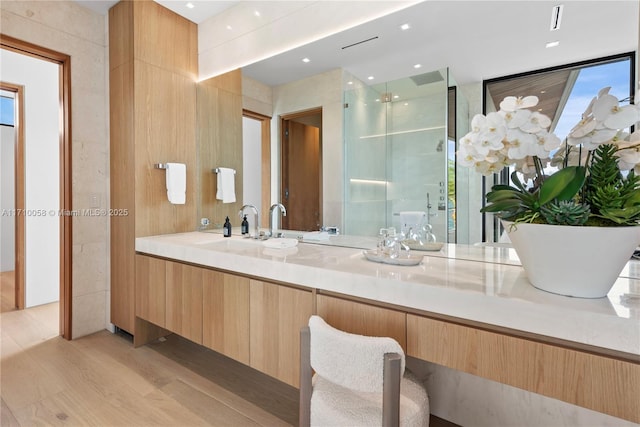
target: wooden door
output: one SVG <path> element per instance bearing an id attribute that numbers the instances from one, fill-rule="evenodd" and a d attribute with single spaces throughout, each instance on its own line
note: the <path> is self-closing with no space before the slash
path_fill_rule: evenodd
<path id="1" fill-rule="evenodd" d="M 321 136 L 320 127 L 309 125 L 293 119 L 283 120 L 282 159 L 282 176 L 281 199 L 287 210 L 287 216 L 282 218 L 282 228 L 291 230 L 310 231 L 319 229 L 322 221 L 321 214 Z"/>

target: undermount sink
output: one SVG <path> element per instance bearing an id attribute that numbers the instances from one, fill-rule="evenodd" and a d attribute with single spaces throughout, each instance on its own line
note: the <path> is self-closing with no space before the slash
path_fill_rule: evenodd
<path id="1" fill-rule="evenodd" d="M 285 249 L 297 246 L 299 240 L 291 238 L 275 238 L 264 240 L 250 238 L 232 237 L 230 238 L 222 238 L 211 241 L 197 243 L 199 246 L 220 249 L 241 250 L 253 247 L 265 247 L 273 249 Z"/>

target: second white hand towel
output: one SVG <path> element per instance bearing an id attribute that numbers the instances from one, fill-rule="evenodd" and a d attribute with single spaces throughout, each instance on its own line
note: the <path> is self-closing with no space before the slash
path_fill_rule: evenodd
<path id="1" fill-rule="evenodd" d="M 217 191 L 216 198 L 224 203 L 232 203 L 236 201 L 235 190 L 235 170 L 230 168 L 219 167 L 217 174 Z"/>
<path id="2" fill-rule="evenodd" d="M 186 200 L 186 165 L 182 163 L 166 163 L 166 178 L 167 196 L 170 203 L 175 204 L 185 204 Z"/>

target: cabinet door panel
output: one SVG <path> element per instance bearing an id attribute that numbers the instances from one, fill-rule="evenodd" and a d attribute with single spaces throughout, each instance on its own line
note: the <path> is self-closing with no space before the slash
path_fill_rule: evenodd
<path id="1" fill-rule="evenodd" d="M 406 352 L 406 314 L 402 312 L 324 295 L 317 295 L 317 313 L 328 323 L 338 329 L 352 333 L 369 336 L 384 336 L 394 338 Z"/>
<path id="2" fill-rule="evenodd" d="M 251 280 L 251 366 L 267 374 L 296 387 L 299 387 L 299 351 L 300 343 L 299 336 L 301 327 L 307 324 L 312 312 L 312 292 L 255 280 Z"/>
<path id="3" fill-rule="evenodd" d="M 249 279 L 219 272 L 205 269 L 203 277 L 203 345 L 243 363 L 249 364 Z"/>
<path id="4" fill-rule="evenodd" d="M 166 280 L 165 267 L 166 261 L 141 255 L 136 255 L 136 264 L 135 309 L 135 315 L 158 326 L 165 327 L 165 316 Z"/>
<path id="5" fill-rule="evenodd" d="M 176 333 L 198 344 L 202 344 L 203 280 L 205 269 L 173 262 L 167 262 L 166 269 L 166 329 Z"/>

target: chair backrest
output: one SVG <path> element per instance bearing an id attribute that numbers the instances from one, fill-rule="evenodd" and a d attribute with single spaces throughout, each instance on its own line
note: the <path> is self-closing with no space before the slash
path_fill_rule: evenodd
<path id="1" fill-rule="evenodd" d="M 348 333 L 329 326 L 321 317 L 313 315 L 309 320 L 310 338 L 310 365 L 316 373 L 327 380 L 347 388 L 362 392 L 382 392 L 384 380 L 384 362 L 385 354 L 396 353 L 401 357 L 400 377 L 405 371 L 405 356 L 402 348 L 397 341 L 388 337 L 371 337 Z"/>

